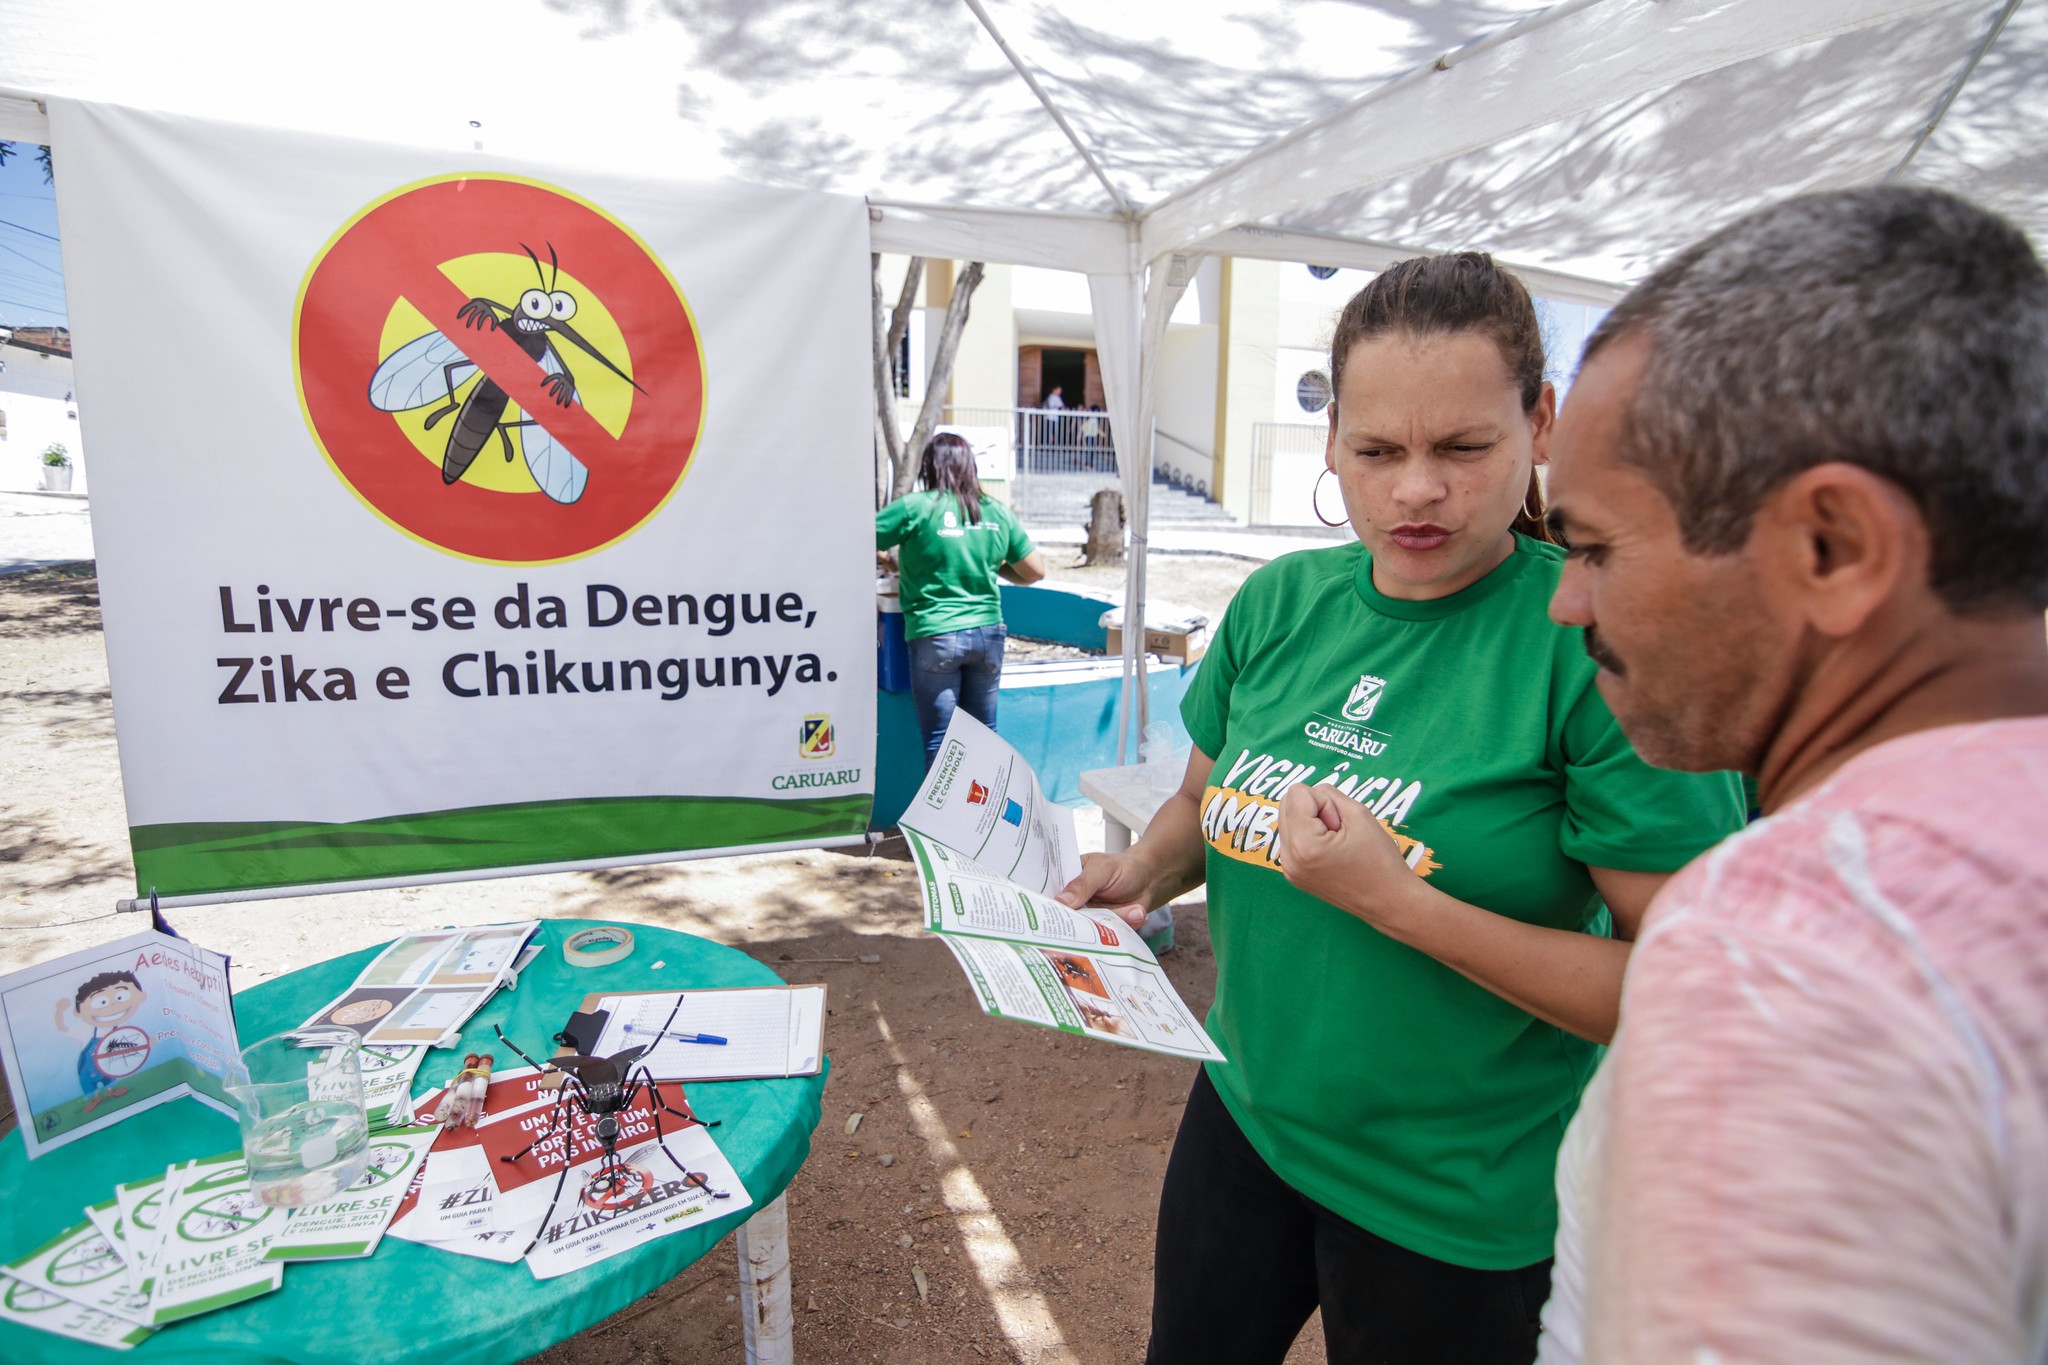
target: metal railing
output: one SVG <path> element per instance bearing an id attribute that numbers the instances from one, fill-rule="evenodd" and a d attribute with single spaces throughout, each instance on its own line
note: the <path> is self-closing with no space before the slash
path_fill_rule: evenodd
<path id="1" fill-rule="evenodd" d="M 1213 454 L 1189 442 L 1155 426 L 1155 476 L 1162 478 L 1171 486 L 1207 499 L 1211 498 L 1209 479 L 1214 467 Z M 1159 443 L 1179 448 L 1171 453 Z"/>
<path id="2" fill-rule="evenodd" d="M 1323 423 L 1254 423 L 1251 518 L 1253 525 L 1319 525 L 1313 502 L 1318 478 L 1323 471 L 1328 429 Z M 1325 515 L 1342 515 L 1333 491 L 1325 491 Z"/>
<path id="3" fill-rule="evenodd" d="M 943 411 L 944 426 L 964 429 L 986 461 L 988 443 L 1003 443 L 1010 479 L 1021 484 L 1036 475 L 1101 474 L 1114 481 L 1118 468 L 1108 412 L 1089 409 L 1063 409 L 951 406 Z"/>

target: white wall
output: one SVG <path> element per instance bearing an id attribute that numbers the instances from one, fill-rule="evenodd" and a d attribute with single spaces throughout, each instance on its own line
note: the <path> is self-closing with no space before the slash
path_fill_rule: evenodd
<path id="1" fill-rule="evenodd" d="M 0 360 L 6 367 L 0 374 L 0 413 L 5 413 L 5 438 L 0 440 L 0 491 L 36 490 L 42 488 L 42 451 L 52 443 L 63 443 L 72 459 L 74 492 L 85 492 L 86 482 L 82 440 L 72 393 L 72 363 L 69 358 L 48 356 L 13 345 L 0 345 Z"/>
<path id="2" fill-rule="evenodd" d="M 1285 263 L 1279 269 L 1280 314 L 1279 343 L 1284 346 L 1327 351 L 1337 316 L 1347 301 L 1372 278 L 1372 272 L 1351 268 L 1340 269 L 1328 279 L 1318 279 L 1305 264 Z"/>
<path id="3" fill-rule="evenodd" d="M 1159 435 L 1154 452 L 1154 467 L 1167 467 L 1209 485 L 1214 476 L 1218 328 L 1214 325 L 1184 326 L 1169 326 L 1163 339 L 1156 376 L 1155 421 Z"/>
<path id="4" fill-rule="evenodd" d="M 1324 349 L 1283 346 L 1275 350 L 1274 387 L 1272 414 L 1263 420 L 1284 423 L 1319 423 L 1328 418 L 1320 407 L 1312 412 L 1302 407 L 1297 395 L 1302 378 L 1312 372 L 1328 377 L 1328 354 Z"/>
<path id="5" fill-rule="evenodd" d="M 956 354 L 951 397 L 954 404 L 965 407 L 1008 408 L 1017 404 L 1017 333 L 1012 299 L 1015 271 L 1010 265 L 987 265 L 983 279 L 971 300 L 968 320 Z M 944 310 L 929 310 L 933 336 L 944 324 Z"/>
<path id="6" fill-rule="evenodd" d="M 1014 309 L 1086 315 L 1092 320 L 1092 307 L 1087 276 L 1082 273 L 1020 266 L 1011 269 L 1011 301 Z"/>
<path id="7" fill-rule="evenodd" d="M 1536 302 L 1545 342 L 1548 375 L 1557 390 L 1560 402 L 1568 391 L 1588 337 L 1609 311 L 1604 307 L 1539 298 Z"/>

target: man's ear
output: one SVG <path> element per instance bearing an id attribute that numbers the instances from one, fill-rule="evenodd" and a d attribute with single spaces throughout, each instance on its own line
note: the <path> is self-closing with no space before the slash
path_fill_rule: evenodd
<path id="1" fill-rule="evenodd" d="M 1772 582 L 1771 591 L 1792 593 L 1802 615 L 1822 634 L 1838 638 L 1852 635 L 1900 592 L 1925 585 L 1932 552 L 1923 517 L 1905 492 L 1889 480 L 1853 464 L 1831 461 L 1800 472 L 1771 493 L 1759 509 L 1751 541 Z"/>

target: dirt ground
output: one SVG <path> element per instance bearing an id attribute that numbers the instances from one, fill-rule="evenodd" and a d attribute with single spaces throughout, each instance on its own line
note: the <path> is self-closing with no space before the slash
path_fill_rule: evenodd
<path id="1" fill-rule="evenodd" d="M 982 1017 L 946 950 L 919 930 L 914 873 L 884 856 L 815 851 L 183 910 L 180 930 L 234 957 L 239 987 L 419 928 L 539 917 L 604 917 L 690 931 L 745 951 L 792 982 L 828 982 L 833 1002 L 825 1037 L 833 1068 L 811 1157 L 789 1192 L 797 1358 L 808 1365 L 850 1362 L 1110 1362 L 1139 1360 L 1147 1331 L 1153 1217 L 1159 1181 L 1194 1067 L 1187 1063 Z M 122 935 L 140 926 L 110 908 L 133 891 L 94 578 L 89 564 L 0 579 L 0 972 Z M 730 1240 L 642 1302 L 537 1358 L 555 1365 L 742 1359 L 736 1266 Z M 1155 556 L 1154 593 L 1216 615 L 1252 566 L 1240 561 Z M 1213 998 L 1213 962 L 1200 901 L 1182 906 L 1168 973 L 1198 1014 Z M 1323 1362 L 1319 1331 L 1312 1321 L 1289 1362 Z M 1121 570 L 1055 570 L 1054 581 L 1120 580 Z"/>

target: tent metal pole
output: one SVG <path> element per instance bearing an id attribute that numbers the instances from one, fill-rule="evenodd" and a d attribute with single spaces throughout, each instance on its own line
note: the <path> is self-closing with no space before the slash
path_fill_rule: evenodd
<path id="1" fill-rule="evenodd" d="M 1136 217 L 1136 208 L 1110 179 L 1101 164 L 1058 108 L 1021 57 L 1002 35 L 980 0 L 963 0 L 1043 107 L 1082 158 L 1125 217 Z"/>
<path id="2" fill-rule="evenodd" d="M 1968 82 L 1979 64 L 1998 40 L 2011 17 L 2019 7 L 2021 0 L 2006 0 L 1986 33 L 1936 104 L 1931 114 L 1900 159 L 1883 177 L 1884 183 L 1892 183 L 1898 180 L 1930 138 Z"/>

